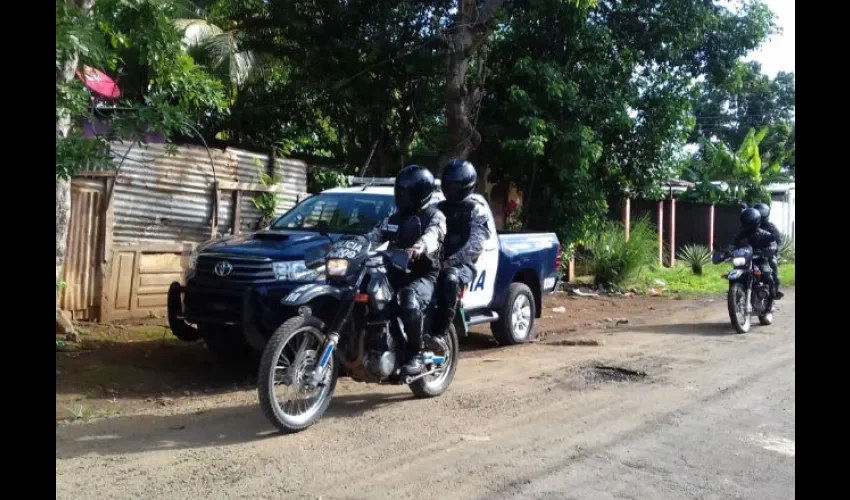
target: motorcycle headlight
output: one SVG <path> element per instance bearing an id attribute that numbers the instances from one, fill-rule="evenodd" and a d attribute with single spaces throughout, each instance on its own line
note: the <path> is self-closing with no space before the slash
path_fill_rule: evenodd
<path id="1" fill-rule="evenodd" d="M 735 257 L 732 261 L 733 266 L 741 266 L 745 265 L 746 261 L 746 258 L 742 257 Z"/>
<path id="2" fill-rule="evenodd" d="M 347 270 L 348 265 L 348 261 L 343 259 L 329 259 L 327 263 L 327 274 L 330 276 L 344 276 Z"/>
<path id="3" fill-rule="evenodd" d="M 273 262 L 273 269 L 277 280 L 286 281 L 315 281 L 323 279 L 322 268 L 314 269 L 310 269 L 306 266 L 305 261 L 288 261 L 284 262 Z"/>

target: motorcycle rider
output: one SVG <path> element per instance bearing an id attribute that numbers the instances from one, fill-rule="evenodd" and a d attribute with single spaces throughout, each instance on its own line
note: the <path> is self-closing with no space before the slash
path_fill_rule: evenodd
<path id="1" fill-rule="evenodd" d="M 424 348 L 423 333 L 423 313 L 432 299 L 439 270 L 439 257 L 446 231 L 446 220 L 444 214 L 434 206 L 428 206 L 435 187 L 434 175 L 427 168 L 417 165 L 409 165 L 400 171 L 395 180 L 394 194 L 397 211 L 378 224 L 365 236 L 371 241 L 378 244 L 389 242 L 389 249 L 406 249 L 410 260 L 409 273 L 391 268 L 387 269 L 387 277 L 396 292 L 401 312 L 401 319 L 407 335 L 407 357 L 404 371 L 409 375 L 418 375 L 424 367 L 422 356 Z"/>
<path id="2" fill-rule="evenodd" d="M 769 221 L 770 207 L 763 203 L 759 203 L 752 207 L 759 212 L 761 217 L 760 228 L 771 233 L 773 235 L 778 246 L 782 246 L 781 234 L 776 225 Z M 778 262 L 775 254 L 768 260 L 773 274 L 773 278 L 776 289 L 775 295 L 777 300 L 783 298 L 784 294 L 779 290 L 780 284 L 780 279 L 778 271 Z"/>
<path id="3" fill-rule="evenodd" d="M 777 242 L 776 236 L 770 232 L 760 228 L 762 217 L 760 212 L 754 208 L 747 208 L 740 214 L 741 229 L 734 239 L 735 245 L 737 247 L 748 245 L 752 247 L 754 251 L 768 249 L 772 244 Z M 775 281 L 771 279 L 769 285 L 772 300 L 776 298 L 776 288 Z"/>
<path id="4" fill-rule="evenodd" d="M 476 272 L 474 266 L 483 251 L 485 242 L 495 230 L 489 219 L 487 207 L 482 197 L 473 195 L 477 182 L 477 173 L 473 165 L 468 161 L 460 159 L 451 159 L 445 169 L 441 181 L 441 187 L 446 199 L 438 204 L 438 208 L 446 215 L 447 229 L 440 272 L 437 284 L 437 310 L 433 325 L 432 332 L 438 339 L 442 339 L 454 319 L 461 291 L 474 280 Z"/>

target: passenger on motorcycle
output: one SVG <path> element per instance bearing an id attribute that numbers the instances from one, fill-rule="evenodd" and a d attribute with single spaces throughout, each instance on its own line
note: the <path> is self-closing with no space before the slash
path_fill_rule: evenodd
<path id="1" fill-rule="evenodd" d="M 776 225 L 769 221 L 770 207 L 763 203 L 759 203 L 753 206 L 761 215 L 760 228 L 771 233 L 774 236 L 777 246 L 782 246 L 781 234 Z M 775 296 L 777 300 L 781 299 L 785 296 L 779 289 L 780 285 L 780 279 L 778 271 L 778 261 L 776 255 L 774 255 L 768 260 L 773 274 L 773 278 L 776 289 Z"/>
<path id="2" fill-rule="evenodd" d="M 405 371 L 408 375 L 418 375 L 425 366 L 422 357 L 424 348 L 423 331 L 423 314 L 432 299 L 439 270 L 439 257 L 446 231 L 446 220 L 444 214 L 434 206 L 428 205 L 435 188 L 434 176 L 426 168 L 416 165 L 409 165 L 401 170 L 395 180 L 394 193 L 397 211 L 377 225 L 366 237 L 371 241 L 378 244 L 389 242 L 389 249 L 406 249 L 411 261 L 408 273 L 394 269 L 387 269 L 387 277 L 396 292 L 401 312 L 401 319 L 408 337 Z"/>
<path id="3" fill-rule="evenodd" d="M 762 217 L 759 211 L 754 208 L 748 208 L 743 210 L 740 217 L 741 225 L 741 229 L 734 239 L 735 246 L 738 247 L 748 245 L 752 247 L 754 251 L 759 250 L 763 251 L 769 249 L 772 243 L 778 247 L 778 240 L 776 236 L 770 232 L 760 228 Z M 770 279 L 770 288 L 771 298 L 777 298 L 775 280 Z"/>
<path id="4" fill-rule="evenodd" d="M 472 196 L 477 183 L 477 172 L 470 162 L 460 159 L 451 159 L 442 175 L 441 187 L 446 199 L 438 204 L 438 208 L 446 215 L 447 229 L 437 287 L 437 310 L 432 333 L 440 337 L 445 335 L 454 318 L 461 291 L 474 280 L 476 271 L 474 266 L 484 249 L 484 244 L 495 230 L 490 224 L 487 208 L 483 201 Z"/>

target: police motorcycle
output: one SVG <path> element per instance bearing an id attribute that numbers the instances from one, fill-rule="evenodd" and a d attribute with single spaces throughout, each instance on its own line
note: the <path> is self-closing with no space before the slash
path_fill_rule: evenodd
<path id="1" fill-rule="evenodd" d="M 713 262 L 717 264 L 730 260 L 734 270 L 720 276 L 729 281 L 729 288 L 727 294 L 727 302 L 729 315 L 732 325 L 739 334 L 750 332 L 752 316 L 757 316 L 761 325 L 769 325 L 774 322 L 774 309 L 770 291 L 773 277 L 769 262 L 777 249 L 777 245 L 773 242 L 768 249 L 754 251 L 753 247 L 746 245 L 738 247 L 731 246 L 722 252 L 715 252 L 712 257 Z"/>
<path id="2" fill-rule="evenodd" d="M 458 359 L 458 329 L 466 329 L 464 312 L 460 309 L 442 344 L 432 340 L 429 335 L 432 313 L 430 309 L 424 313 L 425 350 L 423 371 L 413 376 L 404 373 L 406 335 L 400 316 L 395 292 L 387 279 L 388 267 L 406 272 L 410 262 L 406 250 L 373 250 L 370 240 L 358 235 L 346 235 L 329 246 L 314 248 L 306 253 L 306 266 L 312 269 L 324 269 L 327 282 L 306 284 L 291 291 L 282 301 L 283 305 L 297 310 L 298 314 L 283 323 L 270 338 L 263 352 L 258 375 L 258 391 L 261 408 L 268 420 L 284 433 L 298 432 L 309 427 L 319 420 L 330 404 L 339 375 L 347 375 L 358 382 L 405 385 L 418 397 L 434 397 L 446 392 L 454 377 Z"/>

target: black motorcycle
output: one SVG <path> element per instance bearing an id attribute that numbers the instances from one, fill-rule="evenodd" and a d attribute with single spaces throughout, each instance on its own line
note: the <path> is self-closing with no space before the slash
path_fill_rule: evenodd
<path id="1" fill-rule="evenodd" d="M 751 246 L 731 247 L 724 252 L 715 252 L 712 259 L 716 265 L 729 259 L 733 266 L 733 270 L 721 276 L 729 281 L 729 289 L 727 295 L 728 311 L 732 325 L 738 333 L 747 333 L 750 329 L 752 315 L 757 316 L 761 325 L 769 325 L 773 323 L 774 317 L 773 300 L 770 293 L 773 278 L 769 260 L 775 251 L 777 245 L 773 244 L 768 249 L 754 251 Z"/>
<path id="2" fill-rule="evenodd" d="M 329 405 L 339 376 L 345 374 L 360 382 L 408 385 L 416 397 L 436 397 L 447 390 L 456 372 L 458 355 L 458 328 L 466 329 L 463 313 L 457 315 L 442 345 L 426 335 L 425 367 L 419 375 L 411 376 L 402 374 L 406 349 L 406 335 L 400 318 L 396 295 L 386 276 L 388 266 L 406 272 L 410 258 L 405 250 L 371 251 L 371 242 L 362 236 L 345 236 L 328 247 L 308 251 L 304 264 L 311 269 L 319 269 L 324 266 L 327 282 L 307 284 L 294 289 L 282 301 L 282 305 L 297 310 L 298 314 L 282 324 L 267 342 L 259 367 L 258 386 L 260 405 L 267 418 L 283 433 L 302 431 L 319 420 Z M 425 313 L 424 332 L 429 332 L 431 310 Z"/>

